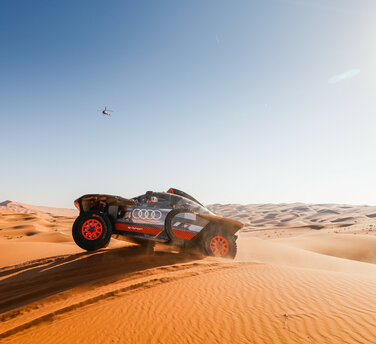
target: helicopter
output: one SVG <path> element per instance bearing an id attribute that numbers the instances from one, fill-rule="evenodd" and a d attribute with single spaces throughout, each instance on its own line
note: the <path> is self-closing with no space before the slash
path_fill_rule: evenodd
<path id="1" fill-rule="evenodd" d="M 108 110 L 105 106 L 104 110 L 99 110 L 97 111 L 101 111 L 102 114 L 106 116 L 111 116 L 110 112 L 113 112 L 113 110 Z"/>

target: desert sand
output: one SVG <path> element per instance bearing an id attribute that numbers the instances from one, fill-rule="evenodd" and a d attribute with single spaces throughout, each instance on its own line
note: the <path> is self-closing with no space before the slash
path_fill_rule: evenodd
<path id="1" fill-rule="evenodd" d="M 376 343 L 376 337 L 376 207 L 327 204 L 309 205 L 305 204 L 211 205 L 211 210 L 220 215 L 242 221 L 245 225 L 238 238 L 238 253 L 234 261 L 183 253 L 157 246 L 154 255 L 146 255 L 141 248 L 122 241 L 112 240 L 108 248 L 92 253 L 85 253 L 73 243 L 70 232 L 75 210 L 38 207 L 7 201 L 0 204 L 0 343 Z"/>

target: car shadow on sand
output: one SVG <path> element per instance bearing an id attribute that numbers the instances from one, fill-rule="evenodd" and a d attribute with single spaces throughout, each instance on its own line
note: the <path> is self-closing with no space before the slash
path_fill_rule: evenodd
<path id="1" fill-rule="evenodd" d="M 112 282 L 125 277 L 129 274 L 157 267 L 187 262 L 200 259 L 201 255 L 193 254 L 155 251 L 152 255 L 146 253 L 144 248 L 135 246 L 121 248 L 100 250 L 98 251 L 44 258 L 15 266 L 0 269 L 0 313 L 4 313 L 17 308 L 76 287 L 98 283 Z"/>

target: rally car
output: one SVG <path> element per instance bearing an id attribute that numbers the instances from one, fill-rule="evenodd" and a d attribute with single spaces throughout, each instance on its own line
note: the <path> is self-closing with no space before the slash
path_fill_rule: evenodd
<path id="1" fill-rule="evenodd" d="M 210 211 L 194 198 L 186 193 L 171 187 L 167 192 L 155 192 L 149 191 L 138 197 L 127 199 L 117 196 L 97 194 L 88 194 L 77 199 L 74 203 L 76 207 L 80 212 L 72 227 L 73 238 L 77 245 L 88 252 L 106 247 L 113 235 L 137 244 L 150 247 L 159 242 L 182 248 L 197 248 L 207 255 L 230 258 L 234 258 L 237 250 L 235 233 L 244 226 L 241 222 L 217 216 Z"/>

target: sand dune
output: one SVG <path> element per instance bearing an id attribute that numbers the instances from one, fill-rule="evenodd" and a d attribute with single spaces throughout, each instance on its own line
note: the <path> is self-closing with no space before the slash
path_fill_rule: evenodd
<path id="1" fill-rule="evenodd" d="M 63 216 L 68 216 L 72 217 L 78 215 L 78 211 L 76 209 L 58 208 L 49 207 L 43 206 L 36 206 L 18 202 L 15 202 L 8 200 L 0 203 L 0 211 L 9 210 L 18 213 L 36 213 L 34 212 L 44 213 L 52 215 Z"/>
<path id="2" fill-rule="evenodd" d="M 113 240 L 109 248 L 91 253 L 80 250 L 72 241 L 70 230 L 74 217 L 57 216 L 38 211 L 12 212 L 8 207 L 0 212 L 0 342 L 9 343 L 252 343 L 374 343 L 376 336 L 376 308 L 372 301 L 376 295 L 376 264 L 375 207 L 339 205 L 307 205 L 298 203 L 275 205 L 211 205 L 212 209 L 219 214 L 245 222 L 247 227 L 238 237 L 238 255 L 234 261 L 178 253 L 158 246 L 154 255 L 148 257 L 140 247 Z"/>
<path id="3" fill-rule="evenodd" d="M 245 224 L 244 231 L 251 232 L 260 237 L 269 239 L 277 237 L 294 236 L 307 233 L 307 229 L 318 230 L 327 230 L 330 232 L 345 233 L 371 234 L 376 235 L 376 225 L 374 217 L 376 216 L 376 206 L 358 206 L 334 204 L 309 204 L 295 203 L 293 204 L 271 204 L 227 205 L 215 204 L 207 206 L 216 214 L 238 220 Z"/>
<path id="4" fill-rule="evenodd" d="M 316 233 L 318 232 L 294 237 L 273 240 L 274 242 L 302 249 L 319 253 L 325 255 L 343 258 L 351 260 L 375 264 L 376 262 L 376 236 L 332 233 Z"/>
<path id="5" fill-rule="evenodd" d="M 326 271 L 331 271 L 347 273 L 357 275 L 362 275 L 368 277 L 376 278 L 376 265 L 336 257 L 333 253 L 330 256 L 305 249 L 299 248 L 299 246 L 287 245 L 283 243 L 260 239 L 252 237 L 242 236 L 238 243 L 239 250 L 235 260 L 241 262 L 259 262 L 283 266 L 316 269 Z M 354 255 L 354 252 L 348 252 L 348 255 Z M 325 239 L 323 238 L 322 242 L 325 244 Z M 319 246 L 319 242 L 315 243 Z"/>
<path id="6" fill-rule="evenodd" d="M 122 266 L 114 262 L 119 259 L 108 251 L 97 254 L 103 258 L 88 256 L 61 257 L 53 261 L 42 261 L 18 271 L 16 267 L 9 271 L 2 272 L 2 283 L 13 284 L 17 291 L 10 292 L 0 284 L 2 309 L 6 311 L 1 317 L 3 329 L 0 338 L 10 343 L 36 342 L 41 343 L 111 343 L 115 342 L 130 343 L 230 343 L 372 343 L 376 335 L 375 317 L 376 306 L 368 301 L 376 296 L 376 281 L 359 279 L 341 274 L 252 263 L 233 263 L 214 259 L 194 260 L 198 258 L 170 254 L 160 254 L 152 261 L 141 256 L 137 258 L 126 255 L 121 260 Z M 26 278 L 30 283 L 30 287 L 20 285 Z M 97 261 L 96 269 L 85 270 Z M 16 310 L 8 310 L 16 304 Z"/>

